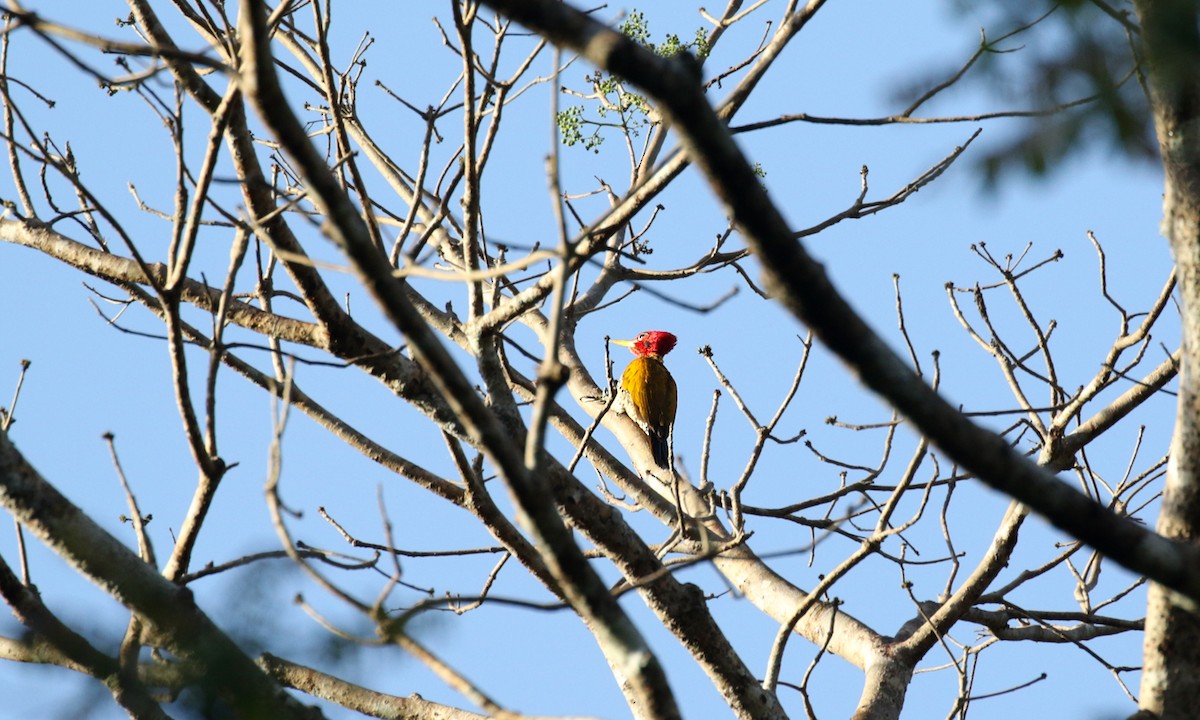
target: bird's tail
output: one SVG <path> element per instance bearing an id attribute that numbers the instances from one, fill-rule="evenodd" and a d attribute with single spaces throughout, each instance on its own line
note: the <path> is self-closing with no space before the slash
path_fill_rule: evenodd
<path id="1" fill-rule="evenodd" d="M 652 456 L 656 464 L 663 469 L 669 469 L 670 465 L 669 460 L 669 429 L 651 429 L 648 434 L 652 452 Z"/>

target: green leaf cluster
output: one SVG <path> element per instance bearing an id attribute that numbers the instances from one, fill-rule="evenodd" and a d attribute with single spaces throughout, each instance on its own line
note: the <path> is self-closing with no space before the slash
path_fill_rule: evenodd
<path id="1" fill-rule="evenodd" d="M 584 77 L 591 89 L 589 94 L 577 93 L 588 100 L 587 104 L 568 107 L 557 114 L 556 121 L 562 143 L 567 146 L 582 145 L 585 149 L 598 153 L 604 138 L 602 131 L 606 128 L 615 128 L 628 137 L 638 137 L 646 127 L 658 124 L 648 100 L 639 93 L 627 91 L 623 78 L 598 70 Z M 643 12 L 634 9 L 617 28 L 622 34 L 664 58 L 670 58 L 685 52 L 692 52 L 700 61 L 708 56 L 709 48 L 706 30 L 698 28 L 689 42 L 684 42 L 678 34 L 668 33 L 661 42 L 653 42 L 649 25 Z"/>

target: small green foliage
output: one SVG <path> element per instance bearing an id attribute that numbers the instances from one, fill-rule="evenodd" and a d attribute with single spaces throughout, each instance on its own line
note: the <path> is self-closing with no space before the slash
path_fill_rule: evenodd
<path id="1" fill-rule="evenodd" d="M 708 57 L 711 49 L 709 44 L 707 31 L 702 27 L 696 30 L 692 45 L 695 51 L 695 56 L 702 61 Z"/>
<path id="2" fill-rule="evenodd" d="M 568 146 L 583 145 L 586 149 L 597 152 L 604 139 L 601 133 L 603 128 L 618 128 L 627 138 L 639 137 L 643 129 L 660 123 L 644 95 L 629 91 L 623 79 L 599 70 L 583 77 L 591 88 L 590 94 L 570 93 L 590 101 L 588 105 L 572 106 L 558 113 L 556 120 L 563 143 Z M 632 10 L 617 29 L 631 40 L 665 58 L 670 58 L 684 52 L 692 52 L 701 60 L 707 57 L 710 50 L 704 28 L 697 29 L 692 40 L 686 43 L 675 33 L 668 33 L 660 44 L 652 42 L 650 28 L 642 11 Z"/>
<path id="3" fill-rule="evenodd" d="M 572 146 L 582 141 L 582 106 L 573 106 L 557 113 L 556 122 L 559 132 L 562 136 L 562 142 L 568 146 Z"/>
<path id="4" fill-rule="evenodd" d="M 760 178 L 765 178 L 767 175 L 767 173 L 759 162 L 754 163 L 753 171 L 756 176 Z"/>
<path id="5" fill-rule="evenodd" d="M 685 49 L 685 45 L 681 41 L 678 35 L 672 33 L 668 33 L 664 42 L 655 48 L 655 52 L 663 57 L 672 57 Z"/>
<path id="6" fill-rule="evenodd" d="M 613 76 L 608 75 L 599 70 L 592 75 L 585 76 L 585 80 L 590 82 L 598 94 L 607 96 L 617 91 L 618 87 L 618 80 Z"/>
<path id="7" fill-rule="evenodd" d="M 649 26 L 642 11 L 632 10 L 624 21 L 619 25 L 618 30 L 627 37 L 637 43 L 653 51 L 660 56 L 668 58 L 688 50 L 694 50 L 697 57 L 702 60 L 707 57 L 709 50 L 707 38 L 707 33 L 703 27 L 696 29 L 693 41 L 685 43 L 677 34 L 668 33 L 662 43 L 658 44 L 651 42 Z"/>
<path id="8" fill-rule="evenodd" d="M 647 116 L 650 112 L 650 106 L 644 97 L 638 94 L 622 92 L 620 95 L 620 106 L 621 112 L 634 111 Z"/>
<path id="9" fill-rule="evenodd" d="M 651 44 L 647 45 L 661 56 L 669 58 L 682 52 L 691 50 L 698 59 L 703 60 L 708 56 L 709 48 L 706 31 L 702 28 L 698 28 L 692 41 L 687 43 L 683 42 L 678 35 L 671 33 L 667 34 L 665 41 L 656 47 Z"/>
<path id="10" fill-rule="evenodd" d="M 598 149 L 603 140 L 599 133 L 597 127 L 588 137 L 583 134 L 584 123 L 582 106 L 573 106 L 559 112 L 556 117 L 556 122 L 564 144 L 569 147 L 580 143 L 588 150 L 598 153 Z"/>
<path id="11" fill-rule="evenodd" d="M 635 42 L 645 46 L 652 47 L 649 41 L 650 36 L 648 25 L 642 12 L 637 10 L 632 10 L 623 23 L 617 28 L 620 32 Z"/>

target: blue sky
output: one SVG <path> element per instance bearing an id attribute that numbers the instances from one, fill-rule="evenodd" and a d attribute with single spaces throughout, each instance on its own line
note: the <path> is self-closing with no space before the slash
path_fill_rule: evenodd
<path id="1" fill-rule="evenodd" d="M 948 308 L 944 286 L 999 280 L 969 248 L 983 242 L 998 256 L 1030 249 L 1028 263 L 1062 249 L 1065 259 L 1039 271 L 1024 286 L 1041 316 L 1057 320 L 1055 356 L 1068 389 L 1088 381 L 1118 328 L 1097 287 L 1097 259 L 1086 233 L 1093 230 L 1108 254 L 1110 293 L 1133 310 L 1148 307 L 1165 281 L 1171 259 L 1158 228 L 1162 177 L 1156 168 L 1128 163 L 1103 146 L 1070 158 L 1041 180 L 1013 176 L 997 187 L 984 186 L 972 164 L 1016 130 L 1018 121 L 990 121 L 972 150 L 936 182 L 880 216 L 842 223 L 805 242 L 857 307 L 890 342 L 898 343 L 892 274 L 900 274 L 908 329 L 922 363 L 940 350 L 944 393 L 969 409 L 1014 406 L 995 364 L 964 334 Z M 134 540 L 117 516 L 127 512 L 101 433 L 111 432 L 162 557 L 187 507 L 195 478 L 172 398 L 164 343 L 120 333 L 96 314 L 83 276 L 27 249 L 1 244 L 0 395 L 5 406 L 22 358 L 32 360 L 11 437 L 41 473 L 118 537 Z M 888 3 L 855 0 L 829 4 L 800 35 L 734 123 L 759 121 L 787 113 L 872 117 L 897 111 L 896 90 L 957 66 L 974 49 L 985 14 L 944 3 Z M 630 337 L 649 326 L 674 331 L 681 343 L 667 361 L 682 390 L 674 447 L 695 474 L 715 379 L 695 348 L 710 344 L 722 369 L 759 416 L 770 416 L 790 380 L 804 330 L 782 310 L 755 299 L 733 272 L 721 272 L 661 287 L 671 297 L 702 305 L 741 285 L 740 294 L 710 314 L 696 314 L 641 293 L 581 323 L 576 342 L 600 377 L 604 336 Z M 569 614 L 494 607 L 460 616 L 433 614 L 420 622 L 417 636 L 501 701 L 522 712 L 623 717 L 628 713 L 591 638 Z M 85 178 L 154 258 L 166 247 L 170 224 L 137 211 L 129 183 L 149 205 L 170 210 L 173 168 L 167 135 L 142 102 L 126 93 L 110 98 L 31 35 L 14 39 L 10 74 L 50 93 L 58 105 L 47 111 L 24 99 L 34 124 L 71 143 Z M 738 137 L 785 216 L 800 229 L 849 207 L 859 192 L 861 165 L 870 166 L 870 199 L 889 196 L 952 151 L 981 125 L 967 124 L 854 128 L 794 124 Z M 347 550 L 316 510 L 321 507 L 365 539 L 380 541 L 379 488 L 403 548 L 435 549 L 493 544 L 466 516 L 383 471 L 297 415 L 284 438 L 283 488 L 288 502 L 304 511 L 292 534 L 314 545 Z M 269 400 L 228 373 L 220 381 L 222 455 L 240 463 L 223 486 L 196 553 L 198 565 L 278 547 L 262 496 L 271 423 Z M 1003 689 L 1049 673 L 1047 682 L 971 706 L 971 718 L 1006 718 L 1021 712 L 1078 720 L 1127 714 L 1133 709 L 1107 671 L 1074 647 L 1012 646 L 983 653 L 976 693 Z M 330 644 L 290 598 L 298 592 L 354 631 L 370 629 L 280 562 L 194 586 L 202 607 L 228 624 L 248 623 L 275 653 L 321 667 Z M 335 5 L 343 58 L 368 28 L 378 39 L 366 71 L 416 104 L 437 103 L 458 69 L 427 18 L 446 15 L 446 4 L 361 2 Z M 543 89 L 513 106 L 485 185 L 488 234 L 516 245 L 553 242 L 553 221 L 542 167 L 549 144 L 549 105 Z M 880 433 L 853 433 L 823 424 L 828 415 L 859 424 L 886 421 L 889 413 L 819 348 L 780 433 L 804 431 L 820 451 L 872 465 L 880 456 Z M 322 402 L 380 440 L 444 473 L 453 474 L 437 432 L 372 382 L 345 371 L 301 367 L 299 381 Z M 648 267 L 668 270 L 701 256 L 725 226 L 725 216 L 694 170 L 662 197 Z M 34 578 L 51 608 L 94 627 L 91 637 L 111 643 L 124 628 L 120 609 L 46 551 L 33 548 Z M 76 690 L 66 671 L 0 664 L 0 717 L 31 717 L 91 692 L 98 700 L 97 718 L 121 717 L 103 692 Z M 819 494 L 838 484 L 837 473 L 800 445 L 769 446 L 747 499 L 756 505 Z M 465 702 L 398 650 L 367 650 L 332 672 L 375 689 L 463 706 Z M 893 565 L 869 562 L 835 588 L 851 613 L 887 632 L 911 615 Z M 1117 477 L 1129 461 L 1140 423 L 1148 426 L 1138 468 L 1165 452 L 1174 403 L 1161 396 L 1092 447 L 1092 463 Z M 622 600 L 664 660 L 687 717 L 713 717 L 720 701 L 701 673 L 632 595 Z M 984 547 L 1007 502 L 993 492 L 964 486 L 952 520 L 965 568 Z M 764 668 L 776 625 L 743 602 L 727 595 L 711 605 L 755 673 Z M 496 559 L 487 555 L 448 561 L 406 560 L 405 581 L 442 592 L 473 594 Z M 421 124 L 365 81 L 361 108 L 400 159 L 414 162 Z M 602 177 L 620 191 L 628 181 L 616 138 L 598 155 L 563 147 L 564 190 L 582 193 Z M 724 396 L 709 475 L 722 487 L 739 474 L 752 440 L 749 426 Z M 820 717 L 847 717 L 861 689 L 861 673 L 835 657 L 817 667 L 814 696 Z M 122 3 L 30 4 L 53 19 L 117 36 Z M 955 676 L 945 671 L 920 675 L 911 688 L 904 717 L 943 717 L 953 697 Z M 831 540 L 810 565 L 806 553 L 780 559 L 775 566 L 803 588 L 840 561 L 852 546 Z M 927 114 L 970 114 L 997 109 L 998 98 L 976 85 L 953 90 L 927 107 Z M 652 33 L 689 36 L 704 22 L 678 2 L 644 7 Z M 721 69 L 749 51 L 772 13 L 732 31 L 706 69 Z M 1033 519 L 1024 532 L 1027 549 L 1011 572 L 1051 557 L 1058 536 Z M 808 534 L 763 523 L 753 545 L 761 553 L 805 547 Z M 1069 578 L 1062 572 L 1022 596 L 1032 606 L 1071 606 Z M 197 262 L 214 279 L 229 261 L 226 237 L 207 232 Z M 512 563 L 495 590 L 508 598 L 548 599 Z M 797 683 L 815 650 L 798 638 L 790 644 L 783 679 Z M 1097 644 L 1125 664 L 1137 664 L 1140 637 L 1129 635 Z M 714 572 L 701 566 L 683 574 L 711 593 L 724 590 Z M 1031 340 L 998 294 L 992 305 L 1013 336 Z M 362 572 L 344 580 L 369 598 L 381 580 Z M 945 571 L 918 574 L 918 592 L 935 596 Z M 458 125 L 446 121 L 438 166 L 455 150 Z M 643 513 L 629 520 L 657 542 L 666 532 Z M 135 308 L 121 322 L 153 332 L 157 322 Z M 333 249 L 308 228 L 307 246 L 335 262 Z M 577 62 L 562 79 L 579 90 L 589 69 Z M 358 318 L 375 312 L 346 277 Z M 208 122 L 191 108 L 192 142 L 201 143 Z M 1168 323 L 1149 354 L 1175 346 Z M 1145 592 L 1138 589 L 1122 611 L 1136 618 Z M 935 526 L 914 539 L 938 554 Z M 0 554 L 13 563 L 12 533 L 0 536 Z M 1119 588 L 1129 579 L 1109 566 L 1103 581 Z M 270 610 L 253 609 L 255 592 L 276 598 Z M 915 441 L 902 432 L 896 456 L 906 458 Z M 11 178 L 1 175 L 0 198 L 13 197 Z M 795 718 L 803 715 L 795 697 L 781 691 Z M 16 634 L 16 623 L 4 617 L 0 634 Z M 417 601 L 418 595 L 401 592 L 395 605 Z M 970 642 L 974 628 L 963 625 L 956 632 Z M 927 665 L 947 662 L 935 650 Z"/>

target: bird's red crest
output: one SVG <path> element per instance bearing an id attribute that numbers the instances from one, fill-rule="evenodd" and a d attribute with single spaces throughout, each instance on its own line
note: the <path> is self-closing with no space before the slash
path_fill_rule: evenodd
<path id="1" fill-rule="evenodd" d="M 664 356 L 676 346 L 677 337 L 668 331 L 644 331 L 638 335 L 633 342 L 631 349 L 635 354 L 640 356 L 651 355 Z"/>

